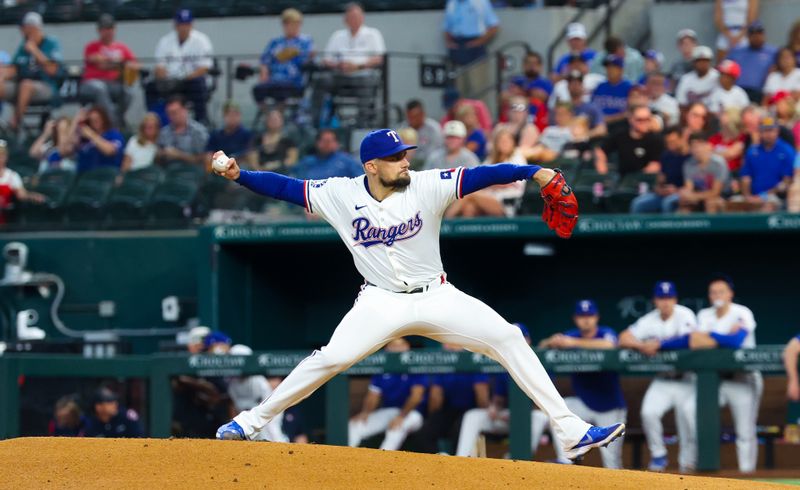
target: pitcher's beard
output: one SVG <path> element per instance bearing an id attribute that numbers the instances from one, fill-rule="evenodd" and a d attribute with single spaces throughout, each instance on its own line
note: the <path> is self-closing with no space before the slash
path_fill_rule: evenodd
<path id="1" fill-rule="evenodd" d="M 407 187 L 410 183 L 410 175 L 402 175 L 390 181 L 380 178 L 380 182 L 384 187 L 393 188 L 398 190 Z"/>

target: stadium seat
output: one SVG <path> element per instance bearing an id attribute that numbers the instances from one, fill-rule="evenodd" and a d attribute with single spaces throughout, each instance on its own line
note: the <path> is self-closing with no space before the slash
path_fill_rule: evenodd
<path id="1" fill-rule="evenodd" d="M 523 195 L 520 206 L 518 210 L 518 215 L 538 215 L 542 213 L 544 205 L 540 195 L 540 189 L 539 185 L 532 181 L 526 182 L 525 192 Z"/>
<path id="2" fill-rule="evenodd" d="M 184 181 L 168 180 L 157 187 L 154 193 L 149 206 L 149 216 L 157 223 L 186 223 L 191 219 L 193 206 L 197 195 L 198 187 L 197 183 L 190 181 Z"/>
<path id="3" fill-rule="evenodd" d="M 96 178 L 99 175 L 88 175 L 81 177 L 67 198 L 64 208 L 66 217 L 70 223 L 94 223 L 99 224 L 103 217 L 103 208 L 110 194 L 113 187 L 113 176 L 111 180 L 103 180 Z"/>
<path id="4" fill-rule="evenodd" d="M 100 167 L 95 169 L 90 170 L 79 175 L 80 182 L 112 183 L 113 183 L 119 173 L 118 169 L 114 167 Z"/>
<path id="5" fill-rule="evenodd" d="M 656 185 L 657 174 L 632 173 L 625 176 L 611 193 L 608 197 L 607 204 L 608 210 L 613 213 L 628 213 L 630 209 L 630 205 L 633 199 L 639 195 L 652 189 Z"/>
<path id="6" fill-rule="evenodd" d="M 171 181 L 192 182 L 199 185 L 206 175 L 205 169 L 200 164 L 189 164 L 176 162 L 171 164 L 167 167 L 165 179 L 167 181 Z"/>
<path id="7" fill-rule="evenodd" d="M 122 228 L 141 223 L 146 217 L 146 208 L 158 183 L 142 179 L 130 179 L 126 178 L 120 186 L 115 189 L 109 198 L 105 208 L 105 214 L 109 221 L 110 226 L 114 228 Z"/>
<path id="8" fill-rule="evenodd" d="M 37 182 L 30 189 L 44 195 L 46 199 L 45 203 L 23 202 L 20 208 L 20 214 L 23 222 L 33 224 L 51 224 L 60 223 L 63 217 L 62 207 L 75 180 L 75 172 L 59 169 L 55 169 L 47 171 L 40 175 Z"/>
<path id="9" fill-rule="evenodd" d="M 154 165 L 150 165 L 150 166 L 140 169 L 127 172 L 124 177 L 125 180 L 148 182 L 154 184 L 159 184 L 164 180 L 165 174 L 164 170 L 160 166 Z"/>
<path id="10" fill-rule="evenodd" d="M 596 170 L 582 169 L 572 185 L 579 204 L 580 214 L 592 214 L 601 213 L 606 211 L 606 201 L 609 194 L 609 189 L 614 187 L 619 176 L 614 172 L 610 172 L 606 174 L 600 174 Z"/>

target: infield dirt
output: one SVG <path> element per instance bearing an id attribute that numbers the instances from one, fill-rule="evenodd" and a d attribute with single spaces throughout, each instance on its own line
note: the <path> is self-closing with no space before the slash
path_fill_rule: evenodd
<path id="1" fill-rule="evenodd" d="M 78 488 L 82 489 L 181 488 L 355 489 L 360 488 L 400 489 L 419 488 L 474 489 L 512 488 L 585 489 L 730 489 L 777 488 L 781 486 L 742 480 L 661 474 L 495 459 L 472 459 L 444 456 L 327 446 L 204 440 L 20 438 L 0 442 L 0 488 Z"/>

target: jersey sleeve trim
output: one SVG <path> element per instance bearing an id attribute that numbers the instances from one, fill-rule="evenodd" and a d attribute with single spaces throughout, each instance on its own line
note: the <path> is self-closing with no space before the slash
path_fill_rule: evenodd
<path id="1" fill-rule="evenodd" d="M 313 215 L 313 212 L 311 204 L 310 195 L 309 191 L 310 191 L 309 181 L 308 180 L 304 180 L 304 206 L 306 209 L 308 213 L 312 213 Z"/>
<path id="2" fill-rule="evenodd" d="M 456 198 L 460 200 L 463 196 L 463 181 L 462 177 L 464 168 L 459 166 L 456 181 Z"/>

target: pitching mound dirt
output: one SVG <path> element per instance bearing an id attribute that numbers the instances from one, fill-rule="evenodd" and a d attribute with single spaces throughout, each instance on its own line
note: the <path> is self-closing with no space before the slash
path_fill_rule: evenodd
<path id="1" fill-rule="evenodd" d="M 212 487 L 288 489 L 425 488 L 469 489 L 473 488 L 632 489 L 753 489 L 755 483 L 728 479 L 667 475 L 630 471 L 615 471 L 584 467 L 502 460 L 466 458 L 327 446 L 203 440 L 25 438 L 0 441 L 0 488 L 105 488 L 208 488 Z"/>

